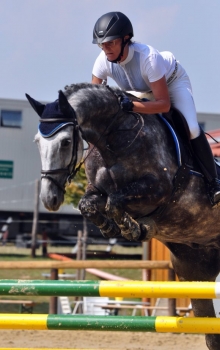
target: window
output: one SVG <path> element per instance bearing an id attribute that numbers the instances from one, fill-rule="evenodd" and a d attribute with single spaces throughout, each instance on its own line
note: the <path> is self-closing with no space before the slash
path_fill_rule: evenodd
<path id="1" fill-rule="evenodd" d="M 22 126 L 22 112 L 20 111 L 6 110 L 2 110 L 1 113 L 1 126 L 4 127 L 21 128 Z"/>

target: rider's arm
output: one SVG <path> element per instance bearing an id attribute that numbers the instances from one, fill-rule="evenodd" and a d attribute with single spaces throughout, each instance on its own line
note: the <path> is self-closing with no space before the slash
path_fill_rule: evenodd
<path id="1" fill-rule="evenodd" d="M 146 114 L 150 114 L 168 112 L 171 106 L 169 94 L 165 76 L 162 77 L 162 78 L 154 82 L 150 82 L 151 89 L 154 97 L 154 101 L 150 101 L 144 102 L 140 101 L 133 101 L 134 106 L 133 107 L 133 111 L 136 112 Z"/>
<path id="2" fill-rule="evenodd" d="M 102 84 L 103 80 L 99 78 L 94 75 L 92 75 L 92 84 Z"/>

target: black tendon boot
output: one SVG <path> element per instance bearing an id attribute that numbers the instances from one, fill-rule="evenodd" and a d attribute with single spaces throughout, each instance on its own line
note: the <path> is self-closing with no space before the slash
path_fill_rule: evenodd
<path id="1" fill-rule="evenodd" d="M 217 175 L 216 167 L 211 149 L 206 137 L 204 133 L 201 128 L 200 135 L 196 138 L 191 140 L 191 144 L 197 160 L 199 164 L 207 183 L 208 196 L 210 200 L 212 207 L 214 208 L 220 205 L 220 182 Z"/>

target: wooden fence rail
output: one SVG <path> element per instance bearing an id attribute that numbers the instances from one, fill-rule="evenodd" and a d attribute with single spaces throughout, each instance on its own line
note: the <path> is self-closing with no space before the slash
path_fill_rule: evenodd
<path id="1" fill-rule="evenodd" d="M 155 269 L 172 269 L 172 265 L 170 261 L 157 261 L 143 260 L 139 261 L 129 260 L 93 260 L 75 261 L 77 260 L 69 261 L 37 261 L 32 260 L 28 261 L 0 261 L 0 269 L 61 269 L 75 269 L 96 268 L 100 269 L 104 268 L 111 269 L 150 269 L 148 270 Z"/>
<path id="2" fill-rule="evenodd" d="M 101 269 L 142 269 L 146 270 L 161 269 L 169 269 L 169 280 L 174 280 L 175 275 L 170 261 L 161 261 L 143 260 L 139 261 L 131 260 L 84 260 L 60 261 L 39 261 L 32 260 L 28 261 L 0 261 L 0 269 L 51 269 L 50 276 L 50 280 L 58 280 L 58 269 L 86 269 L 90 268 Z M 49 311 L 50 314 L 57 314 L 57 297 L 51 296 L 50 300 Z M 175 315 L 176 309 L 176 299 L 169 299 L 168 306 L 170 316 Z"/>

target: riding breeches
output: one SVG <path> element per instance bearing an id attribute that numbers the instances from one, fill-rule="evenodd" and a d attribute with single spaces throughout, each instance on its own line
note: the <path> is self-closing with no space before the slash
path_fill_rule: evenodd
<path id="1" fill-rule="evenodd" d="M 194 101 L 193 97 L 192 88 L 189 78 L 186 72 L 182 66 L 178 62 L 178 69 L 176 74 L 174 78 L 170 84 L 168 84 L 168 88 L 171 102 L 172 105 L 178 109 L 182 113 L 186 120 L 188 124 L 190 132 L 190 138 L 193 139 L 199 136 L 200 132 L 200 128 L 198 124 L 196 110 Z"/>

